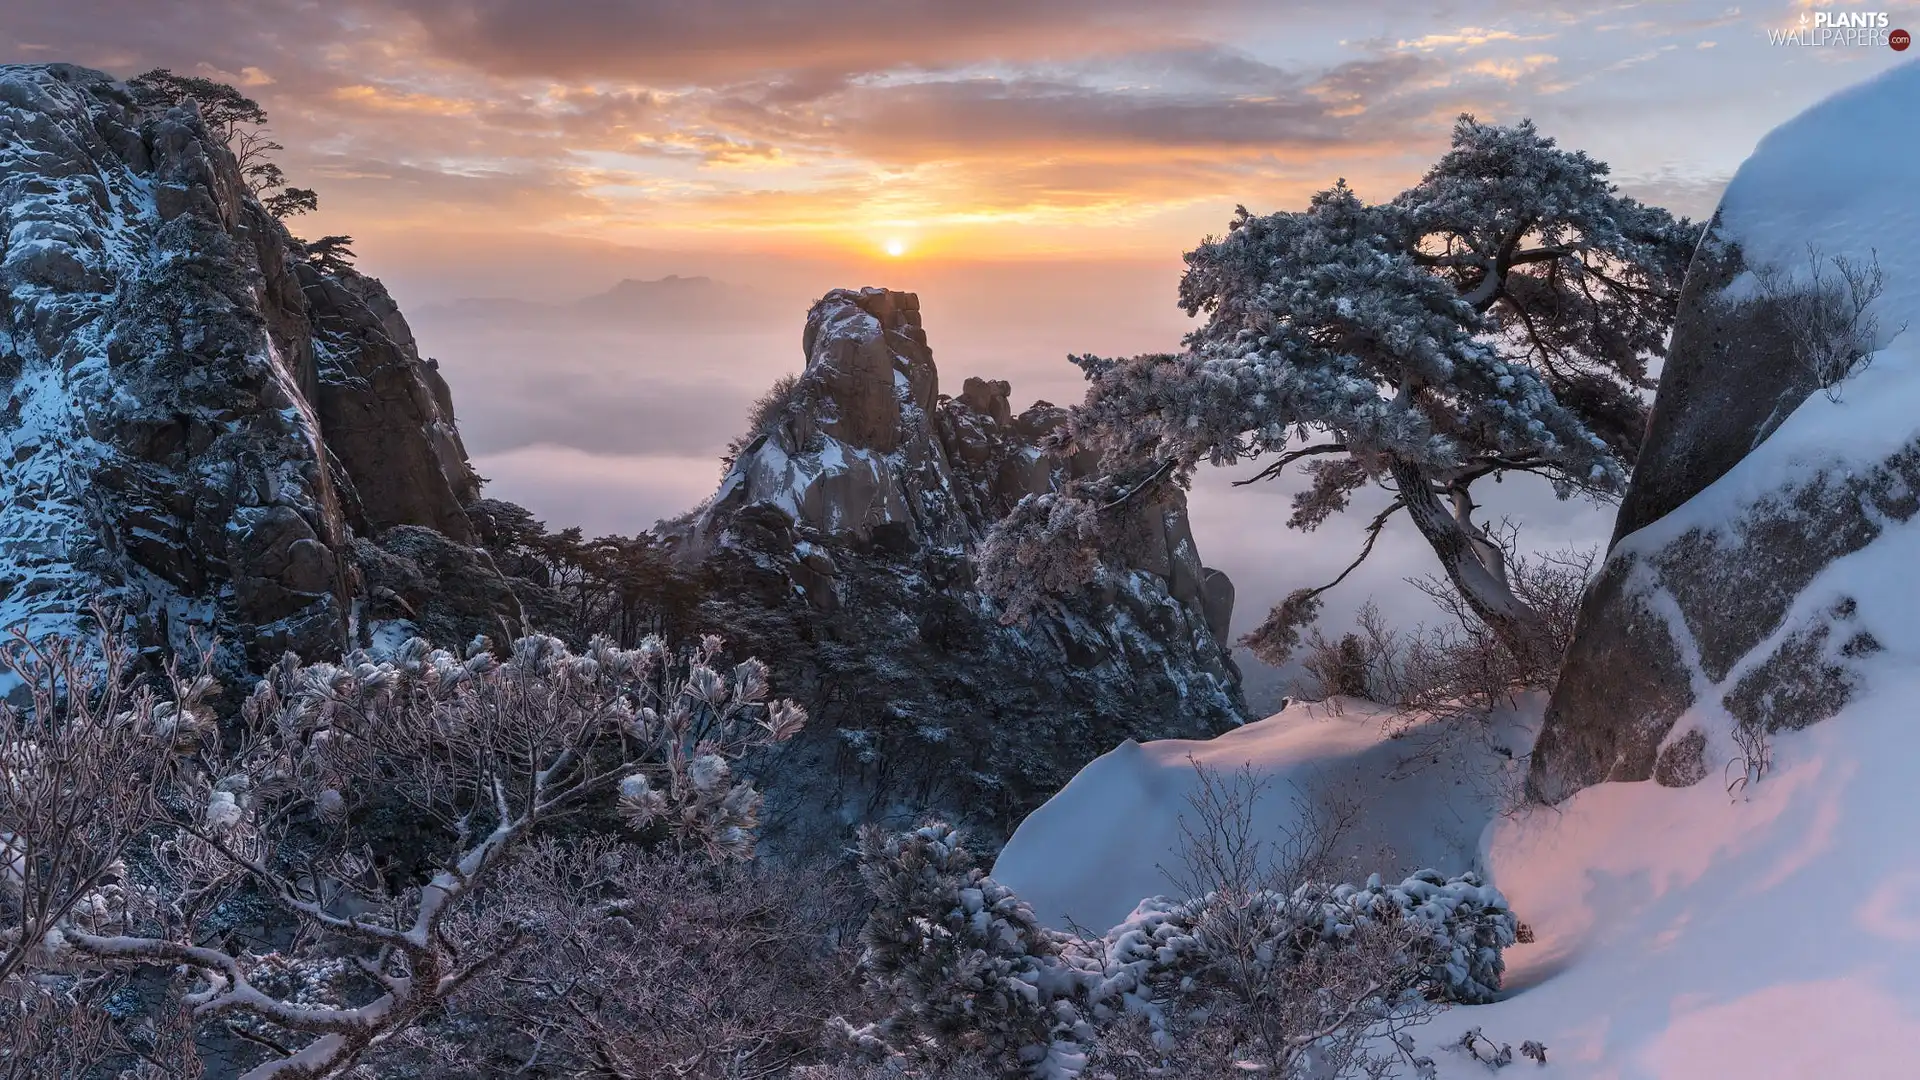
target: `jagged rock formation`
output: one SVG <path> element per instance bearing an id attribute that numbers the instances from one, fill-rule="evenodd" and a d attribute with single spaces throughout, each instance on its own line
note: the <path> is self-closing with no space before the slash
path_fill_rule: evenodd
<path id="1" fill-rule="evenodd" d="M 420 632 L 445 645 L 537 626 L 565 600 L 551 581 L 503 577 L 475 522 L 485 509 L 455 427 L 450 393 L 379 281 L 314 261 L 246 189 L 234 159 L 189 106 L 171 107 L 95 71 L 55 65 L 0 68 L 0 491 L 0 627 L 73 632 L 92 597 L 116 606 L 144 642 L 176 653 L 216 639 L 228 674 L 257 670 L 289 648 L 315 658 Z M 1237 676 L 1224 643 L 1232 584 L 1201 564 L 1180 505 L 1147 524 L 1135 566 L 1057 616 L 1010 628 L 971 584 L 970 549 L 1018 500 L 1092 468 L 1035 445 L 1064 413 L 1043 403 L 1015 417 L 1005 383 L 968 379 L 958 397 L 943 396 L 911 294 L 836 291 L 813 309 L 804 332 L 808 366 L 791 396 L 742 452 L 715 499 L 678 529 L 679 557 L 707 582 L 699 622 L 774 664 L 781 691 L 807 701 L 817 721 L 767 781 L 795 836 L 823 838 L 821 805 L 858 817 L 932 807 L 982 823 L 986 840 L 1122 739 L 1210 735 L 1243 719 Z"/>
<path id="2" fill-rule="evenodd" d="M 1852 153 L 1837 130 L 1843 124 L 1899 122 L 1920 90 L 1920 75 L 1911 64 L 1817 106 L 1767 138 L 1733 180 L 1690 267 L 1646 442 L 1619 513 L 1612 550 L 1589 593 L 1533 758 L 1528 789 L 1535 798 L 1552 803 L 1601 780 L 1657 780 L 1674 786 L 1696 782 L 1746 752 L 1727 743 L 1730 733 L 1800 728 L 1833 715 L 1863 688 L 1867 660 L 1889 645 L 1863 618 L 1861 597 L 1818 585 L 1829 566 L 1880 545 L 1902 543 L 1900 525 L 1920 513 L 1920 433 L 1909 416 L 1865 413 L 1832 421 L 1808 413 L 1830 406 L 1807 355 L 1806 303 L 1852 305 L 1850 291 L 1788 302 L 1758 286 L 1756 271 L 1809 288 L 1821 259 L 1884 260 L 1886 290 L 1868 309 L 1879 329 L 1867 352 L 1897 343 L 1919 300 L 1916 244 L 1902 194 L 1920 184 L 1913 156 Z M 1849 380 L 1835 389 L 1843 400 L 1876 393 Z M 1882 357 L 1861 379 L 1887 377 L 1894 361 Z M 1820 423 L 1834 423 L 1849 439 L 1819 434 Z M 1827 264 L 1828 288 L 1839 285 L 1836 264 Z"/>
<path id="3" fill-rule="evenodd" d="M 227 666 L 249 667 L 291 649 L 319 657 L 346 646 L 364 590 L 353 547 L 398 525 L 430 526 L 458 543 L 472 536 L 462 508 L 479 488 L 453 426 L 450 394 L 379 282 L 350 271 L 322 274 L 248 191 L 230 152 L 208 133 L 192 106 L 168 108 L 100 73 L 68 65 L 0 67 L 0 487 L 0 625 L 38 633 L 69 628 L 91 597 L 119 608 L 152 642 L 180 649 L 218 639 Z"/>
<path id="4" fill-rule="evenodd" d="M 773 831 L 806 834 L 826 808 L 848 821 L 936 809 L 969 817 L 985 843 L 1094 758 L 1126 738 L 1204 737 L 1242 721 L 1244 708 L 1225 637 L 1233 591 L 1224 573 L 1202 566 L 1181 504 L 1150 522 L 1138 565 L 1060 614 L 1020 627 L 1000 625 L 997 608 L 973 588 L 970 552 L 989 527 L 1025 495 L 1046 492 L 1094 467 L 1035 445 L 1065 414 L 1044 402 L 1014 416 L 1007 382 L 967 379 L 958 397 L 943 395 L 914 294 L 869 289 L 832 291 L 810 311 L 802 340 L 807 365 L 788 400 L 745 445 L 711 502 L 675 528 L 686 558 L 697 561 L 721 594 L 713 618 L 742 648 L 774 663 L 779 687 L 807 703 L 816 718 L 805 737 L 777 763 Z"/>

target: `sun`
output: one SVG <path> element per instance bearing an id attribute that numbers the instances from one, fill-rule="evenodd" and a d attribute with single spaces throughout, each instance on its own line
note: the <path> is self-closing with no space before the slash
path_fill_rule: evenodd
<path id="1" fill-rule="evenodd" d="M 907 250 L 907 244 L 903 239 L 897 238 L 887 239 L 882 248 L 888 256 L 897 258 L 903 256 Z"/>

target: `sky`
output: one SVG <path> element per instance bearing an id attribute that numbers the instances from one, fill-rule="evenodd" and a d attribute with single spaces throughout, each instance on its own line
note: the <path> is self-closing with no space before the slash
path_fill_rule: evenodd
<path id="1" fill-rule="evenodd" d="M 232 81 L 264 105 L 291 181 L 320 192 L 320 211 L 291 223 L 300 235 L 351 234 L 363 270 L 384 279 L 452 381 L 464 436 L 493 492 L 590 531 L 636 531 L 705 497 L 718 477 L 715 460 L 760 389 L 800 365 L 799 332 L 807 301 L 836 286 L 884 285 L 918 292 L 945 385 L 974 374 L 1011 380 L 1016 401 L 1078 399 L 1069 353 L 1121 354 L 1174 348 L 1190 323 L 1174 302 L 1183 251 L 1224 228 L 1235 208 L 1291 210 L 1342 176 L 1368 200 L 1390 199 L 1440 154 L 1458 113 L 1504 123 L 1531 116 L 1545 133 L 1610 163 L 1624 191 L 1699 218 L 1759 137 L 1815 100 L 1903 60 L 1887 47 L 1790 47 L 1768 39 L 1818 12 L 1889 11 L 1892 25 L 1920 27 L 1920 3 L 1547 2 L 1299 3 L 1288 0 L 709 0 L 9 0 L 0 14 L 0 62 L 76 62 L 126 77 L 155 66 Z M 1285 591 L 1335 574 L 1355 549 L 1358 521 L 1303 535 L 1284 533 L 1289 485 L 1237 489 L 1219 471 L 1202 477 L 1192 498 L 1201 554 L 1239 583 L 1236 629 L 1248 629 Z M 512 301 L 562 305 L 632 278 L 709 274 L 728 303 L 649 319 L 530 318 Z M 1435 569 L 1416 537 L 1390 532 L 1369 566 L 1329 602 L 1336 617 L 1370 595 L 1407 620 L 1425 603 L 1399 579 Z M 1511 484 L 1492 505 L 1520 516 L 1530 545 L 1602 542 L 1611 513 Z"/>

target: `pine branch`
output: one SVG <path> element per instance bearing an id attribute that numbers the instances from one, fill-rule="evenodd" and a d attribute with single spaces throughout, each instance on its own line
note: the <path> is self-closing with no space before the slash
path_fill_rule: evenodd
<path id="1" fill-rule="evenodd" d="M 1342 443 L 1318 445 L 1284 453 L 1253 476 L 1232 482 L 1233 486 L 1246 486 L 1264 480 L 1277 478 L 1288 465 L 1310 456 L 1349 452 L 1349 447 Z"/>

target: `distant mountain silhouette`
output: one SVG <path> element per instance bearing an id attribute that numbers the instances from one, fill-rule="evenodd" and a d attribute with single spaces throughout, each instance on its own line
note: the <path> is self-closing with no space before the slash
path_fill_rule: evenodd
<path id="1" fill-rule="evenodd" d="M 598 322 L 652 325 L 671 322 L 677 329 L 722 331 L 776 325 L 791 312 L 783 312 L 775 300 L 754 289 L 718 281 L 706 276 L 669 275 L 655 280 L 624 279 L 603 292 L 569 302 L 545 303 L 516 298 L 467 298 L 432 307 L 432 312 L 486 320 L 538 321 L 587 318 Z"/>

